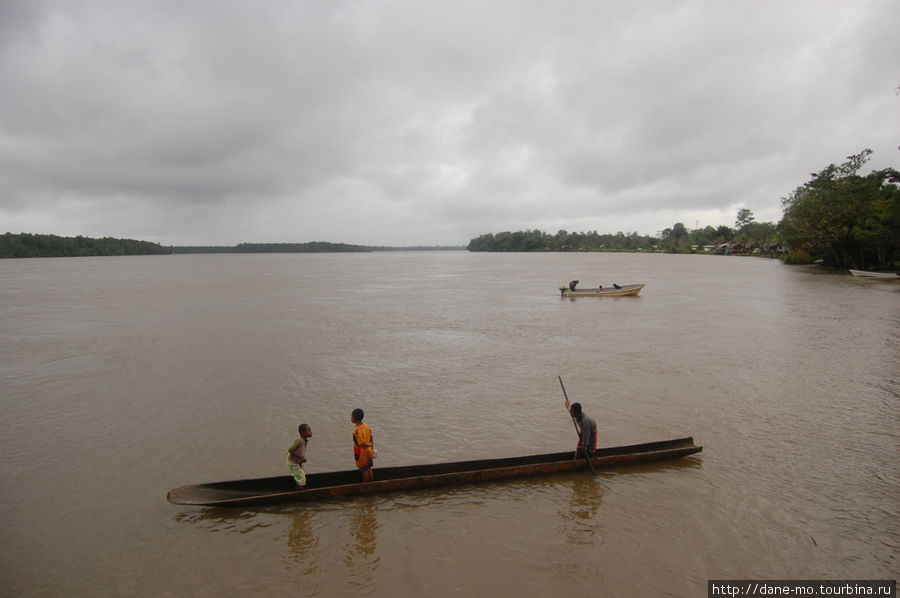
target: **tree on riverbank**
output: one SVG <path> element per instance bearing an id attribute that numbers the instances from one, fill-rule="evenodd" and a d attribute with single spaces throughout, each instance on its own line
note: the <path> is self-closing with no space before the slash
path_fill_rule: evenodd
<path id="1" fill-rule="evenodd" d="M 658 237 L 640 235 L 636 232 L 631 233 L 599 234 L 595 231 L 588 233 L 570 233 L 561 229 L 555 236 L 539 230 L 485 234 L 471 240 L 466 248 L 470 251 L 478 252 L 593 251 L 652 251 L 674 253 L 706 252 L 709 247 L 715 248 L 738 240 L 744 248 L 770 247 L 778 244 L 778 232 L 775 223 L 754 223 L 752 211 L 744 209 L 739 212 L 738 222 L 743 224 L 737 231 L 727 226 L 709 227 L 689 231 L 682 222 L 662 231 Z"/>
<path id="2" fill-rule="evenodd" d="M 127 239 L 117 239 L 109 237 L 97 239 L 79 236 L 75 237 L 63 237 L 52 235 L 22 233 L 18 234 L 6 233 L 0 236 L 0 258 L 47 257 L 115 256 L 130 255 L 169 254 L 171 250 L 156 243 Z"/>
<path id="3" fill-rule="evenodd" d="M 818 173 L 812 173 L 810 181 L 799 187 L 789 196 L 781 200 L 785 213 L 780 225 L 784 240 L 788 247 L 787 263 L 799 263 L 821 259 L 827 265 L 838 268 L 866 269 L 872 267 L 891 267 L 900 250 L 900 173 L 892 168 L 883 169 L 862 177 L 858 173 L 873 152 L 868 149 L 849 157 L 846 162 L 838 166 L 833 163 Z"/>
<path id="4" fill-rule="evenodd" d="M 470 240 L 467 249 L 474 252 L 526 252 L 549 251 L 600 251 L 604 250 L 627 251 L 634 251 L 648 248 L 658 243 L 659 239 L 647 236 L 641 236 L 636 231 L 627 235 L 621 232 L 601 235 L 595 231 L 588 233 L 570 233 L 565 230 L 560 230 L 554 236 L 536 229 L 528 231 L 489 233 Z"/>

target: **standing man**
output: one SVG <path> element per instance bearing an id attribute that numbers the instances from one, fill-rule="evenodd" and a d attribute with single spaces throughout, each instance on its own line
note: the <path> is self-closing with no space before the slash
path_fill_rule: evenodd
<path id="1" fill-rule="evenodd" d="M 579 441 L 576 449 L 576 453 L 580 451 L 588 458 L 596 451 L 597 429 L 596 422 L 582 411 L 582 407 L 580 403 L 576 402 L 571 404 L 570 411 L 570 415 L 576 423 L 579 433 Z"/>
<path id="2" fill-rule="evenodd" d="M 305 454 L 309 439 L 312 435 L 311 427 L 307 423 L 299 424 L 298 430 L 299 436 L 292 444 L 287 451 L 288 456 L 287 463 L 291 474 L 295 480 L 299 490 L 306 486 L 306 477 L 304 465 L 307 460 Z"/>
<path id="3" fill-rule="evenodd" d="M 354 451 L 354 455 L 357 467 L 361 473 L 363 482 L 369 482 L 373 481 L 374 477 L 372 469 L 374 457 L 375 456 L 373 434 L 368 424 L 363 422 L 364 414 L 362 409 L 357 408 L 352 411 L 351 418 L 351 422 L 355 424 L 353 433 Z"/>

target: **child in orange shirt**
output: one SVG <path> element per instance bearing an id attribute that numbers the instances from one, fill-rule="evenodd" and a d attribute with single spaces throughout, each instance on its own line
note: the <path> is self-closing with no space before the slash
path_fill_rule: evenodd
<path id="1" fill-rule="evenodd" d="M 352 411 L 351 418 L 351 422 L 356 425 L 353 432 L 354 450 L 354 455 L 357 466 L 362 475 L 362 482 L 372 482 L 374 478 L 372 468 L 375 455 L 373 434 L 368 424 L 363 422 L 364 414 L 362 409 L 357 408 Z"/>

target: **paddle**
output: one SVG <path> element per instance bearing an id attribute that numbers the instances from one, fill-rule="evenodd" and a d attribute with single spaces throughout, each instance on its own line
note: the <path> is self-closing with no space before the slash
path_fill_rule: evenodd
<path id="1" fill-rule="evenodd" d="M 571 416 L 571 407 L 561 376 L 558 377 L 564 395 L 566 408 L 569 413 L 576 431 L 576 433 L 581 440 L 581 432 L 575 420 L 574 416 Z M 581 451 L 584 455 L 594 476 L 598 475 L 597 474 L 592 463 L 590 456 L 588 455 L 584 446 L 582 446 Z"/>

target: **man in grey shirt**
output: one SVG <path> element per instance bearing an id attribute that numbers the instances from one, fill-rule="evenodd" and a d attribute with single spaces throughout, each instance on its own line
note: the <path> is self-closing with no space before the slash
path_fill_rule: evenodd
<path id="1" fill-rule="evenodd" d="M 588 456 L 592 455 L 596 450 L 597 446 L 597 427 L 596 422 L 582 411 L 582 407 L 580 403 L 576 402 L 571 405 L 570 410 L 570 414 L 578 427 L 579 435 L 579 441 L 576 450 L 584 453 Z"/>

